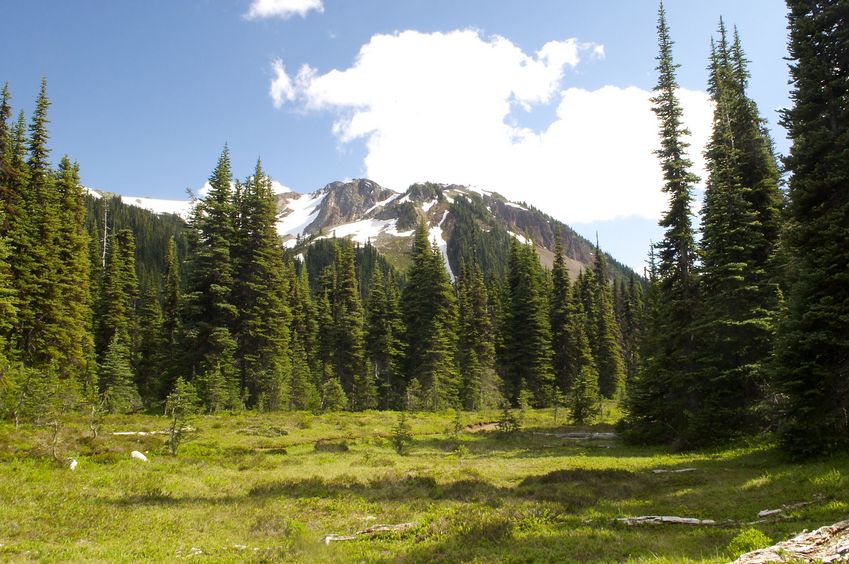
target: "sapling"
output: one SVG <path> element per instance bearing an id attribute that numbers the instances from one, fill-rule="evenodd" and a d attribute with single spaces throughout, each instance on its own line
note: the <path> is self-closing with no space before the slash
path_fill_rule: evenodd
<path id="1" fill-rule="evenodd" d="M 166 400 L 166 413 L 170 414 L 171 420 L 169 431 L 169 448 L 172 455 L 176 455 L 177 450 L 185 432 L 184 425 L 189 417 L 197 412 L 199 401 L 194 386 L 190 383 L 179 377 L 175 383 L 172 391 L 168 396 Z"/>

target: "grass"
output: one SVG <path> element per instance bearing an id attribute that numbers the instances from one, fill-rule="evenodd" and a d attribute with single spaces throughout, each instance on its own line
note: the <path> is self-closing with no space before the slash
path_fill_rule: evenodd
<path id="1" fill-rule="evenodd" d="M 0 560 L 77 561 L 166 561 L 188 557 L 202 561 L 477 561 L 481 562 L 586 561 L 724 562 L 741 551 L 846 518 L 849 513 L 849 456 L 804 464 L 784 462 L 767 437 L 716 450 L 680 454 L 663 448 L 636 448 L 613 441 L 584 441 L 539 434 L 576 428 L 554 423 L 551 410 L 528 411 L 522 431 L 505 438 L 490 430 L 452 436 L 453 413 L 409 415 L 414 440 L 407 456 L 396 455 L 390 439 L 398 414 L 373 412 L 314 415 L 306 413 L 217 415 L 193 419 L 194 431 L 175 457 L 168 456 L 164 436 L 112 436 L 111 431 L 163 430 L 167 423 L 159 416 L 108 417 L 99 439 L 90 440 L 85 420 L 68 420 L 60 436 L 59 451 L 80 461 L 74 473 L 49 456 L 50 430 L 0 424 Z M 676 515 L 718 520 L 717 527 L 660 526 L 628 527 L 615 523 L 614 518 L 650 514 Z M 351 534 L 375 524 L 415 522 L 413 529 L 327 545 L 321 542 L 325 534 Z M 816 499 L 815 503 L 753 525 L 759 510 Z M 497 420 L 499 413 L 462 414 L 465 424 Z M 695 467 L 695 472 L 656 474 L 651 469 Z M 617 413 L 609 408 L 606 421 L 590 428 L 608 431 Z M 129 459 L 132 449 L 147 453 L 148 464 Z"/>

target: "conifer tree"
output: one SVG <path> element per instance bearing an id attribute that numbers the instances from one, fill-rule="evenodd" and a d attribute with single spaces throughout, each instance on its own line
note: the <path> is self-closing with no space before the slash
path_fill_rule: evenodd
<path id="1" fill-rule="evenodd" d="M 276 207 L 270 179 L 264 172 L 258 160 L 254 173 L 244 184 L 240 200 L 238 245 L 233 249 L 235 261 L 239 269 L 235 293 L 239 314 L 236 336 L 242 378 L 251 394 L 251 403 L 267 409 L 279 409 L 287 406 L 288 394 L 287 387 L 291 377 L 291 359 L 289 355 L 291 314 L 287 300 L 289 294 L 279 238 L 276 231 Z"/>
<path id="2" fill-rule="evenodd" d="M 103 395 L 106 408 L 112 413 L 125 413 L 141 407 L 141 399 L 133 380 L 133 374 L 130 362 L 130 352 L 126 344 L 116 335 L 111 339 L 99 368 L 99 381 Z"/>
<path id="3" fill-rule="evenodd" d="M 682 108 L 677 96 L 676 66 L 672 56 L 672 45 L 664 9 L 661 3 L 658 21 L 658 82 L 652 99 L 654 112 L 659 119 L 661 144 L 656 153 L 660 160 L 664 181 L 663 191 L 669 196 L 669 207 L 659 223 L 666 230 L 663 240 L 658 244 L 657 287 L 658 294 L 656 318 L 650 326 L 654 334 L 648 337 L 654 348 L 651 355 L 644 358 L 640 376 L 633 384 L 637 387 L 627 420 L 631 440 L 647 442 L 671 441 L 685 433 L 692 401 L 695 338 L 693 316 L 697 308 L 697 280 L 694 270 L 696 252 L 691 216 L 693 186 L 698 179 L 690 170 L 692 164 L 687 155 L 688 144 L 684 139 L 689 133 L 682 123 Z"/>
<path id="4" fill-rule="evenodd" d="M 163 361 L 161 378 L 159 387 L 156 391 L 156 396 L 162 398 L 172 389 L 179 372 L 184 367 L 183 353 L 181 349 L 182 331 L 182 308 L 181 273 L 176 242 L 173 236 L 169 238 L 166 252 L 165 265 L 163 276 L 162 332 Z"/>
<path id="5" fill-rule="evenodd" d="M 553 354 L 552 358 L 555 381 L 556 386 L 564 393 L 570 392 L 572 386 L 571 377 L 577 361 L 577 352 L 571 347 L 573 340 L 570 331 L 572 320 L 573 305 L 572 288 L 564 258 L 562 244 L 558 232 L 555 239 L 555 249 L 552 273 L 552 291 L 550 313 L 550 318 Z"/>
<path id="6" fill-rule="evenodd" d="M 42 80 L 41 87 L 29 126 L 29 137 L 26 144 L 28 151 L 26 184 L 19 185 L 24 191 L 23 205 L 26 210 L 23 220 L 27 233 L 21 246 L 16 248 L 15 262 L 21 259 L 15 277 L 19 297 L 22 301 L 19 310 L 21 353 L 25 362 L 33 367 L 42 368 L 62 361 L 58 337 L 62 297 L 59 293 L 58 277 L 60 270 L 58 251 L 56 247 L 59 226 L 57 194 L 54 183 L 54 176 L 49 159 L 48 111 L 50 104 L 46 94 L 46 81 Z"/>
<path id="7" fill-rule="evenodd" d="M 456 298 L 440 250 L 428 242 L 427 227 L 421 222 L 415 230 L 412 252 L 412 264 L 408 272 L 408 279 L 402 293 L 401 305 L 405 326 L 407 348 L 405 372 L 409 382 L 415 379 L 421 386 L 426 409 L 437 410 L 458 404 L 460 383 L 456 360 L 457 338 L 457 309 Z"/>
<path id="8" fill-rule="evenodd" d="M 166 349 L 164 341 L 163 318 L 157 290 L 153 285 L 146 284 L 140 296 L 139 314 L 138 363 L 135 375 L 136 386 L 143 401 L 146 405 L 150 405 L 159 399 L 159 393 L 167 383 L 161 380 L 166 367 Z"/>
<path id="9" fill-rule="evenodd" d="M 126 346 L 129 355 L 132 351 L 136 324 L 136 302 L 138 295 L 138 288 L 135 270 L 134 247 L 134 238 L 131 230 L 121 230 L 113 233 L 109 240 L 98 316 L 99 325 L 97 339 L 99 356 L 103 358 L 110 343 L 116 339 Z"/>
<path id="10" fill-rule="evenodd" d="M 776 351 L 775 383 L 783 394 L 781 444 L 789 453 L 800 457 L 835 452 L 849 443 L 849 328 L 849 232 L 846 227 L 849 216 L 849 159 L 846 154 L 849 142 L 849 69 L 846 65 L 849 48 L 848 26 L 845 2 L 837 0 L 788 0 L 789 44 L 792 107 L 784 113 L 782 121 L 792 142 L 791 153 L 784 163 L 791 175 L 789 182 L 788 223 L 785 233 L 790 275 L 787 311 L 779 329 Z"/>
<path id="11" fill-rule="evenodd" d="M 337 377 L 346 393 L 354 410 L 372 409 L 377 406 L 377 386 L 367 364 L 365 345 L 365 319 L 361 301 L 358 280 L 356 272 L 353 243 L 345 239 L 338 242 L 335 264 L 335 285 L 333 299 L 335 362 Z"/>
<path id="12" fill-rule="evenodd" d="M 234 222 L 236 211 L 233 199 L 232 177 L 229 148 L 225 145 L 216 167 L 209 179 L 210 188 L 205 198 L 195 203 L 190 220 L 190 258 L 187 276 L 187 291 L 184 298 L 185 353 L 189 358 L 189 374 L 202 374 L 213 370 L 222 371 L 232 394 L 239 395 L 234 356 L 236 344 L 232 334 L 238 313 L 233 301 L 233 290 L 234 282 L 232 248 L 236 242 Z"/>
<path id="13" fill-rule="evenodd" d="M 385 280 L 382 270 L 378 267 L 373 274 L 367 300 L 367 310 L 366 349 L 370 363 L 371 371 L 379 392 L 379 405 L 385 409 L 400 408 L 403 402 L 404 384 L 401 373 L 404 351 L 403 340 L 403 322 L 401 316 L 398 291 L 393 279 Z"/>
<path id="14" fill-rule="evenodd" d="M 59 267 L 57 282 L 60 296 L 55 336 L 57 343 L 60 375 L 65 378 L 76 377 L 83 384 L 92 384 L 94 377 L 94 345 L 92 335 L 92 315 L 88 234 L 85 227 L 85 209 L 83 203 L 83 193 L 79 177 L 79 167 L 66 156 L 61 159 L 55 182 L 59 206 L 58 211 L 59 219 L 55 249 L 58 253 Z"/>
<path id="15" fill-rule="evenodd" d="M 643 291 L 643 284 L 637 281 L 636 276 L 632 273 L 629 277 L 628 283 L 624 292 L 624 301 L 622 319 L 620 326 L 622 331 L 623 355 L 623 362 L 626 380 L 626 391 L 641 363 L 640 346 L 641 348 L 644 314 Z"/>
<path id="16" fill-rule="evenodd" d="M 470 411 L 493 405 L 498 392 L 499 384 L 495 376 L 495 348 L 491 315 L 487 290 L 479 264 L 473 259 L 471 267 L 463 264 L 460 275 L 457 279 L 459 338 L 458 353 L 461 378 L 460 398 L 462 407 Z"/>
<path id="17" fill-rule="evenodd" d="M 724 24 L 720 19 L 719 41 L 712 46 L 709 87 L 715 105 L 713 131 L 706 153 L 709 174 L 702 213 L 702 247 L 701 290 L 703 305 L 698 319 L 700 340 L 698 357 L 701 374 L 692 392 L 697 395 L 688 437 L 690 444 L 720 441 L 732 435 L 752 430 L 755 422 L 753 407 L 760 398 L 764 380 L 763 365 L 769 354 L 773 336 L 773 319 L 778 303 L 777 287 L 771 280 L 769 262 L 775 253 L 775 237 L 762 222 L 778 214 L 778 178 L 767 140 L 763 139 L 760 117 L 751 111 L 753 104 L 745 95 L 745 84 L 739 73 L 745 73 L 744 61 L 733 62 Z M 758 139 L 760 143 L 760 160 L 751 154 Z M 740 52 L 739 37 L 735 37 L 735 52 Z M 753 178 L 754 167 L 762 171 L 761 176 Z M 755 205 L 767 206 L 771 209 L 756 209 Z"/>
<path id="18" fill-rule="evenodd" d="M 595 253 L 593 298 L 596 314 L 594 331 L 593 335 L 597 352 L 595 359 L 598 372 L 598 384 L 599 392 L 608 399 L 613 398 L 620 392 L 624 381 L 624 371 L 621 348 L 619 343 L 618 326 L 615 320 L 611 287 L 608 281 L 607 261 L 605 255 L 601 251 L 597 242 Z"/>
<path id="19" fill-rule="evenodd" d="M 524 383 L 532 395 L 534 404 L 539 407 L 549 405 L 554 383 L 549 315 L 545 286 L 542 279 L 543 272 L 536 252 L 530 244 L 520 244 L 514 240 L 511 246 L 508 280 L 509 293 L 508 297 L 507 330 L 505 335 L 507 359 L 505 386 L 508 399 L 516 406 Z"/>

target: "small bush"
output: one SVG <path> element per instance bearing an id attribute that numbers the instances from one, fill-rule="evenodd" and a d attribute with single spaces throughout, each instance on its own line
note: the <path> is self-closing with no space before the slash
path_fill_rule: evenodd
<path id="1" fill-rule="evenodd" d="M 736 558 L 746 553 L 772 545 L 772 540 L 758 529 L 751 528 L 740 531 L 729 543 L 727 547 L 727 551 L 732 558 Z"/>
<path id="2" fill-rule="evenodd" d="M 322 439 L 317 441 L 314 447 L 314 452 L 346 452 L 350 450 L 346 441 L 334 441 Z"/>
<path id="3" fill-rule="evenodd" d="M 396 426 L 393 430 L 391 441 L 396 452 L 402 455 L 407 453 L 409 448 L 410 443 L 412 443 L 412 436 L 410 427 L 406 420 L 405 412 L 401 412 Z"/>

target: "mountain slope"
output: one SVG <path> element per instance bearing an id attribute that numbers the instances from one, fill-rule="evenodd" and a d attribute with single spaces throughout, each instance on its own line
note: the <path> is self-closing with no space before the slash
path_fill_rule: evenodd
<path id="1" fill-rule="evenodd" d="M 424 221 L 444 257 L 452 278 L 464 261 L 478 260 L 485 274 L 501 276 L 505 273 L 511 238 L 523 243 L 532 241 L 543 263 L 550 267 L 553 261 L 555 234 L 560 233 L 568 268 L 573 278 L 593 261 L 594 245 L 561 222 L 533 207 L 509 201 L 500 194 L 475 187 L 426 183 L 413 185 L 403 193 L 395 192 L 367 179 L 356 179 L 345 182 L 333 182 L 312 193 L 281 192 L 277 194 L 278 219 L 277 230 L 285 246 L 298 255 L 303 247 L 317 240 L 335 237 L 348 237 L 361 244 L 370 242 L 398 268 L 405 271 L 414 229 L 418 221 Z M 175 214 L 187 219 L 191 204 L 187 201 L 124 197 L 122 202 L 163 214 Z M 630 275 L 631 270 L 608 255 L 611 274 L 616 278 Z"/>

